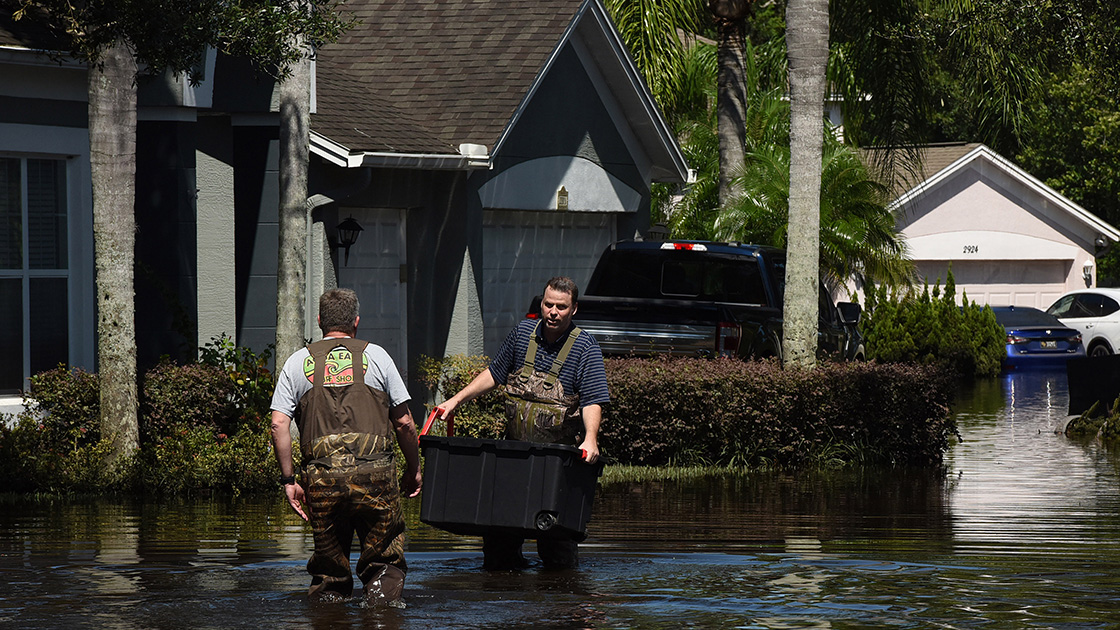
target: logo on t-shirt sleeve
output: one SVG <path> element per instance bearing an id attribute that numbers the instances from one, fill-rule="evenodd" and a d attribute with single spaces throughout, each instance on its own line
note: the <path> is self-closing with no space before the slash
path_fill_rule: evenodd
<path id="1" fill-rule="evenodd" d="M 352 354 L 344 347 L 340 346 L 330 352 L 327 357 L 324 386 L 333 387 L 351 385 L 354 381 Z M 309 356 L 304 360 L 303 371 L 308 381 L 314 383 L 315 367 L 313 358 Z M 363 353 L 363 368 L 368 371 L 369 364 L 368 357 Z"/>

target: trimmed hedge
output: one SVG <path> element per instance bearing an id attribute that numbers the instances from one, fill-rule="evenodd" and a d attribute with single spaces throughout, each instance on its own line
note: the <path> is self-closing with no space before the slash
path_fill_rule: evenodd
<path id="1" fill-rule="evenodd" d="M 650 465 L 774 467 L 830 466 L 861 463 L 938 464 L 957 428 L 947 406 L 955 384 L 942 368 L 912 364 L 824 363 L 811 370 L 783 370 L 776 362 L 658 357 L 605 360 L 612 401 L 605 409 L 599 444 L 604 454 L 623 464 Z M 487 365 L 466 357 L 450 357 L 441 361 L 429 359 L 424 375 L 434 397 L 451 395 Z M 491 438 L 504 425 L 499 394 L 494 393 L 459 408 L 455 434 Z"/>
<path id="2" fill-rule="evenodd" d="M 600 438 L 602 452 L 622 464 L 763 468 L 830 467 L 854 464 L 938 465 L 956 427 L 947 405 L 954 383 L 943 369 L 912 364 L 824 363 L 811 370 L 783 370 L 776 362 L 743 362 L 732 359 L 608 358 L 605 365 L 613 402 L 606 407 Z M 276 466 L 271 453 L 267 406 L 261 393 L 271 388 L 271 374 L 265 369 L 246 380 L 242 363 L 256 364 L 257 358 L 222 353 L 228 361 L 184 366 L 165 363 L 145 374 L 141 450 L 109 479 L 102 464 L 109 446 L 97 437 L 97 376 L 63 367 L 35 376 L 31 388 L 41 412 L 25 411 L 14 427 L 0 428 L 0 472 L 10 481 L 9 490 L 46 492 L 128 490 L 173 494 L 215 489 L 235 491 L 275 490 Z M 433 395 L 458 390 L 486 366 L 485 357 L 452 357 L 427 362 L 424 374 Z M 495 438 L 503 425 L 500 393 L 496 392 L 459 408 L 455 434 Z"/>
<path id="3" fill-rule="evenodd" d="M 600 436 L 601 451 L 622 463 L 648 465 L 719 465 L 761 467 L 791 467 L 847 464 L 856 462 L 930 465 L 939 463 L 957 427 L 948 407 L 953 384 L 941 369 L 910 364 L 824 363 L 811 370 L 782 369 L 776 362 L 660 358 L 656 359 L 609 359 L 605 362 L 613 401 L 607 408 Z"/>

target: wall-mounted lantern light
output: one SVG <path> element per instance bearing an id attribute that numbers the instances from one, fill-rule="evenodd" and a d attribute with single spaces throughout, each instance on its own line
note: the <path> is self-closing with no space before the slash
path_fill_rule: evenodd
<path id="1" fill-rule="evenodd" d="M 337 227 L 338 240 L 339 240 L 338 246 L 344 248 L 344 265 L 348 264 L 349 250 L 351 246 L 355 244 L 358 238 L 359 234 L 363 229 L 361 225 L 351 216 L 340 223 Z"/>
<path id="2" fill-rule="evenodd" d="M 647 233 L 647 238 L 651 241 L 667 241 L 669 234 L 669 229 L 662 223 L 656 223 L 648 228 Z"/>
<path id="3" fill-rule="evenodd" d="M 568 204 L 569 194 L 565 187 L 561 186 L 557 192 L 556 201 L 556 210 L 560 211 L 564 211 L 568 210 Z"/>
<path id="4" fill-rule="evenodd" d="M 1083 273 L 1083 277 L 1086 287 L 1088 288 L 1092 286 L 1093 270 L 1094 265 L 1092 260 L 1087 260 L 1083 265 L 1082 271 Z"/>

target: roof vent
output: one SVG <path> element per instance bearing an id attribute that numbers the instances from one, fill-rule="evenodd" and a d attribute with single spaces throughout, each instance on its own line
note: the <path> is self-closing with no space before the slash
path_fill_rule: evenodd
<path id="1" fill-rule="evenodd" d="M 464 156 L 469 157 L 487 157 L 488 153 L 486 145 L 467 143 L 459 144 L 459 153 Z"/>

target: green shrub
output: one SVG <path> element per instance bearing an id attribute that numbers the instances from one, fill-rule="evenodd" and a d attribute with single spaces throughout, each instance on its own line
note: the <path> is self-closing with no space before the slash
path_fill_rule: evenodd
<path id="1" fill-rule="evenodd" d="M 648 465 L 783 467 L 824 466 L 855 461 L 926 465 L 939 463 L 956 428 L 948 407 L 952 384 L 942 371 L 930 366 L 865 363 L 824 363 L 812 370 L 785 370 L 773 361 L 753 361 L 655 358 L 651 359 L 608 359 L 605 366 L 613 400 L 606 409 L 600 435 L 601 451 L 622 463 Z"/>
<path id="2" fill-rule="evenodd" d="M 237 427 L 240 418 L 236 403 L 235 386 L 223 369 L 203 364 L 191 364 L 180 366 L 165 360 L 145 374 L 140 409 L 140 431 L 142 442 L 154 442 L 165 436 L 186 428 L 201 428 L 213 435 L 220 433 L 232 434 Z"/>
<path id="3" fill-rule="evenodd" d="M 274 488 L 279 471 L 271 454 L 269 433 L 262 429 L 254 431 L 247 428 L 232 436 L 221 434 L 215 435 L 207 428 L 181 426 L 177 431 L 145 446 L 138 457 L 135 483 L 144 491 L 156 494 L 184 494 L 207 490 L 221 490 L 235 493 Z"/>
<path id="4" fill-rule="evenodd" d="M 238 347 L 231 338 L 224 335 L 213 339 L 200 349 L 199 363 L 223 369 L 235 387 L 235 403 L 239 412 L 241 421 L 255 426 L 263 419 L 269 419 L 271 400 L 275 384 L 275 375 L 267 368 L 273 357 L 273 347 L 271 343 L 262 353 L 256 353 L 250 348 Z M 231 427 L 235 432 L 238 427 Z"/>
<path id="5" fill-rule="evenodd" d="M 421 356 L 417 370 L 419 380 L 428 390 L 430 400 L 442 402 L 462 389 L 489 365 L 489 359 L 485 356 L 454 355 L 440 359 Z M 496 439 L 503 435 L 505 426 L 502 387 L 492 391 L 458 408 L 454 418 L 454 435 Z M 422 424 L 426 418 L 417 420 Z"/>
<path id="6" fill-rule="evenodd" d="M 270 351 L 259 354 L 234 347 L 225 337 L 210 344 L 202 353 L 210 362 L 180 366 L 166 361 L 144 375 L 140 408 L 141 450 L 110 475 L 104 464 L 110 444 L 99 439 L 99 397 L 97 376 L 77 369 L 56 368 L 33 376 L 25 398 L 25 410 L 12 426 L 0 427 L 0 470 L 11 482 L 8 489 L 18 492 L 67 492 L 137 490 L 164 493 L 180 493 L 208 489 L 241 490 L 274 489 L 278 470 L 272 456 L 268 420 L 273 376 L 267 368 Z"/>
<path id="7" fill-rule="evenodd" d="M 1006 346 L 1006 334 L 989 307 L 978 305 L 962 295 L 963 306 L 956 305 L 954 280 L 950 270 L 943 292 L 938 284 L 931 292 L 927 285 L 920 294 L 888 295 L 886 287 L 870 288 L 867 293 L 867 304 L 860 325 L 869 359 L 887 362 L 912 362 L 936 365 L 962 376 L 993 376 L 999 373 Z"/>
<path id="8" fill-rule="evenodd" d="M 52 450 L 72 450 L 78 447 L 95 443 L 100 439 L 100 396 L 97 376 L 78 368 L 71 370 L 61 365 L 53 369 L 38 373 L 29 379 L 29 388 L 23 395 L 25 411 L 19 415 L 38 423 L 42 432 L 41 439 Z"/>

